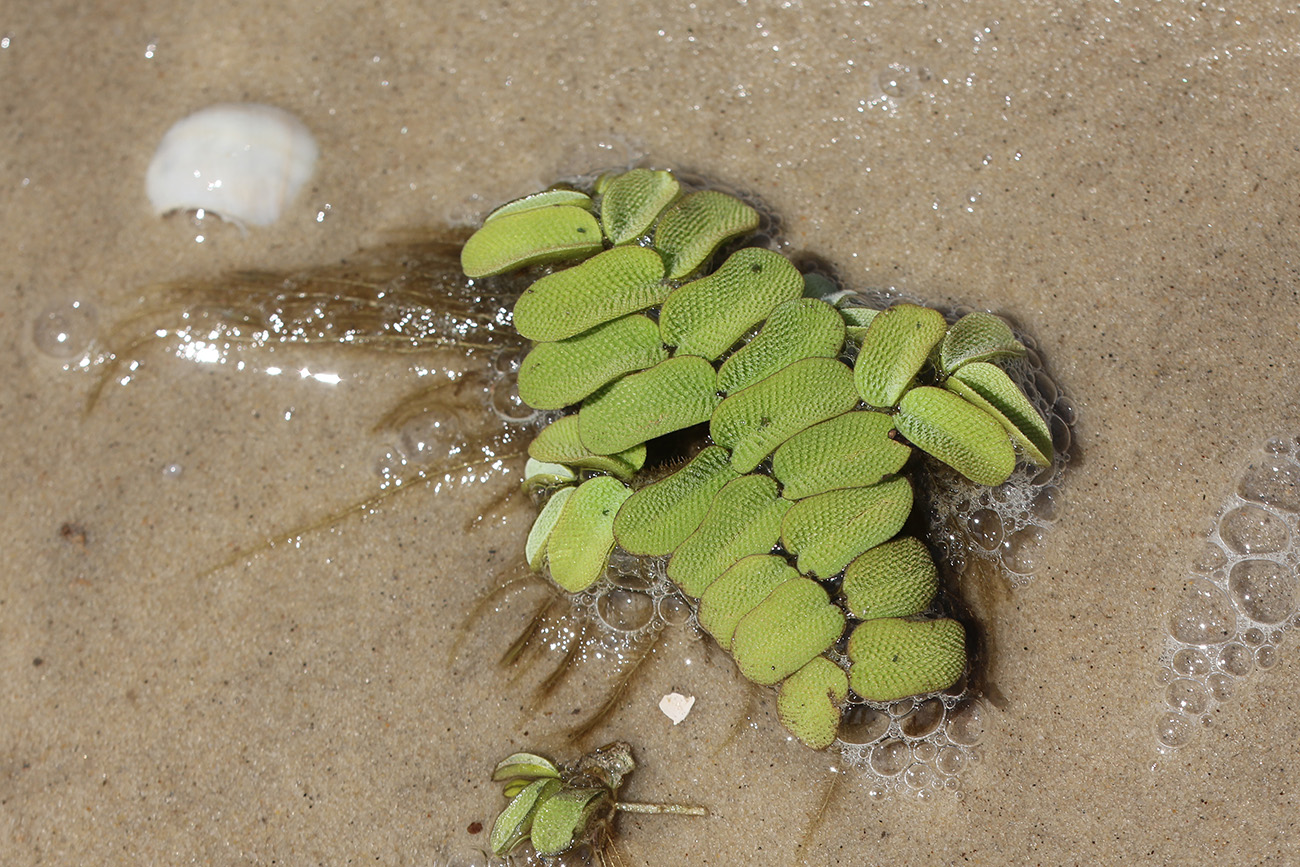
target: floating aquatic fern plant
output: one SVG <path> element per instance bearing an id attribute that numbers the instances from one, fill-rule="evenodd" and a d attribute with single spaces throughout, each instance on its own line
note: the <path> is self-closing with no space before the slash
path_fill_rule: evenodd
<path id="1" fill-rule="evenodd" d="M 527 477 L 552 491 L 527 538 L 527 562 L 570 594 L 596 585 L 616 551 L 667 559 L 666 574 L 694 605 L 699 622 L 733 657 L 743 676 L 758 684 L 779 687 L 777 708 L 783 724 L 810 748 L 834 743 L 848 698 L 884 702 L 947 689 L 967 668 L 966 630 L 955 618 L 927 616 L 937 591 L 937 569 L 923 540 L 901 534 L 913 510 L 912 451 L 921 450 L 981 486 L 1005 483 L 1020 458 L 1042 468 L 1053 464 L 1052 433 L 1031 402 L 996 362 L 1024 355 L 1026 350 L 1003 319 L 976 311 L 949 323 L 940 311 L 902 302 L 880 311 L 849 305 L 774 250 L 734 244 L 759 227 L 759 213 L 738 198 L 713 190 L 685 190 L 672 172 L 637 169 L 599 177 L 591 192 L 561 187 L 513 201 L 491 213 L 461 249 L 461 267 L 472 280 L 545 266 L 514 306 L 514 326 L 533 345 L 518 372 L 518 389 L 525 404 L 558 414 L 530 443 Z M 689 461 L 659 479 L 652 467 L 698 448 Z"/>

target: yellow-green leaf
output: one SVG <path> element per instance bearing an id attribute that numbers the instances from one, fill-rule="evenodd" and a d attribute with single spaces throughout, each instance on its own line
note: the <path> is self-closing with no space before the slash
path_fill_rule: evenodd
<path id="1" fill-rule="evenodd" d="M 666 298 L 672 286 L 663 280 L 664 272 L 662 258 L 651 249 L 624 246 L 605 251 L 580 264 L 542 277 L 522 293 L 513 310 L 514 325 L 519 334 L 535 341 L 561 340 L 581 333 L 600 324 L 659 304 Z"/>
<path id="2" fill-rule="evenodd" d="M 719 402 L 715 382 L 715 373 L 709 362 L 697 357 L 683 356 L 668 359 L 648 370 L 626 376 L 604 387 L 585 400 L 578 416 L 582 444 L 596 454 L 610 454 L 619 452 L 654 438 L 708 420 Z"/>
<path id="3" fill-rule="evenodd" d="M 670 279 L 680 279 L 699 268 L 723 242 L 754 230 L 759 226 L 759 215 L 755 210 L 734 197 L 715 191 L 698 191 L 681 198 L 663 214 L 655 230 L 653 244 L 663 255 L 667 264 L 667 273 Z"/>
<path id="4" fill-rule="evenodd" d="M 739 472 L 749 472 L 778 446 L 797 433 L 819 422 L 849 411 L 857 404 L 852 372 L 836 358 L 809 358 L 794 363 L 723 400 L 710 419 L 710 432 L 714 442 L 732 450 L 732 465 Z"/>
<path id="5" fill-rule="evenodd" d="M 848 678 L 843 669 L 825 657 L 817 656 L 780 684 L 777 702 L 778 715 L 783 725 L 802 742 L 811 748 L 819 750 L 829 747 L 837 736 L 841 714 L 840 705 L 848 695 Z"/>
<path id="6" fill-rule="evenodd" d="M 528 450 L 530 457 L 539 461 L 609 473 L 625 480 L 629 479 L 644 466 L 646 455 L 645 443 L 639 443 L 619 453 L 608 455 L 599 455 L 586 448 L 581 441 L 578 415 L 570 415 L 561 418 L 542 429 L 529 445 Z"/>
<path id="7" fill-rule="evenodd" d="M 799 297 L 803 287 L 803 278 L 790 262 L 778 253 L 760 248 L 745 248 L 733 254 L 712 274 L 681 286 L 672 292 L 663 303 L 660 314 L 660 328 L 664 343 L 675 348 L 678 355 L 694 355 L 713 360 L 725 353 L 755 325 L 764 320 L 781 303 Z"/>
<path id="8" fill-rule="evenodd" d="M 791 504 L 778 496 L 776 482 L 767 475 L 747 475 L 731 481 L 718 492 L 699 527 L 678 547 L 669 560 L 667 574 L 687 595 L 698 598 L 720 575 L 741 558 L 752 554 L 769 553 L 778 541 L 782 519 Z"/>
<path id="9" fill-rule="evenodd" d="M 797 566 L 801 573 L 823 579 L 832 577 L 860 554 L 892 537 L 900 531 L 911 511 L 913 499 L 910 482 L 905 478 L 896 478 L 870 487 L 837 489 L 801 500 L 787 512 L 782 529 L 782 541 L 786 549 L 798 555 Z"/>
<path id="10" fill-rule="evenodd" d="M 545 550 L 552 580 L 567 592 L 576 593 L 585 590 L 601 576 L 614 545 L 613 522 L 618 509 L 631 493 L 628 487 L 611 476 L 598 476 L 588 480 L 578 487 L 563 506 L 552 530 Z"/>
<path id="11" fill-rule="evenodd" d="M 798 298 L 781 304 L 774 309 L 758 334 L 724 362 L 718 371 L 718 391 L 730 394 L 755 383 L 798 360 L 813 357 L 836 358 L 843 347 L 845 330 L 844 320 L 834 308 L 822 301 L 811 298 Z"/>
<path id="12" fill-rule="evenodd" d="M 854 630 L 848 645 L 848 655 L 852 663 L 849 674 L 850 686 L 862 698 L 873 701 L 890 701 L 943 690 L 955 683 L 964 672 L 967 662 L 964 630 L 959 622 L 949 619 L 914 621 L 891 618 L 882 618 L 863 622 Z"/>
<path id="13" fill-rule="evenodd" d="M 1006 431 L 995 417 L 951 391 L 928 386 L 911 389 L 904 397 L 894 418 L 895 428 L 914 445 L 950 466 L 977 484 L 996 486 L 1006 481 L 1015 467 L 1015 453 Z"/>
<path id="14" fill-rule="evenodd" d="M 945 334 L 946 324 L 942 315 L 934 310 L 909 304 L 898 304 L 872 318 L 863 340 L 854 370 L 857 389 L 863 400 L 870 406 L 884 408 L 895 406 L 909 387 L 936 345 Z"/>
<path id="15" fill-rule="evenodd" d="M 669 357 L 661 342 L 657 324 L 643 315 L 629 315 L 597 326 L 578 335 L 560 341 L 538 343 L 526 356 L 518 373 L 519 396 L 528 406 L 538 409 L 559 409 L 578 402 L 602 386 L 628 373 L 652 367 Z"/>
<path id="16" fill-rule="evenodd" d="M 800 577 L 799 573 L 781 557 L 767 554 L 757 554 L 744 557 L 724 571 L 701 595 L 698 616 L 700 624 L 723 648 L 730 649 L 736 626 L 742 618 L 766 598 L 780 584 Z"/>
<path id="17" fill-rule="evenodd" d="M 497 208 L 488 215 L 484 221 L 486 223 L 503 216 L 546 207 L 566 205 L 578 207 L 587 211 L 593 211 L 593 203 L 590 196 L 577 190 L 567 189 L 551 189 L 516 199 Z"/>
<path id="18" fill-rule="evenodd" d="M 498 763 L 493 772 L 491 779 L 498 782 L 519 778 L 535 779 L 551 777 L 557 779 L 560 775 L 559 769 L 554 762 L 543 756 L 526 752 L 518 752 L 507 757 Z"/>
<path id="19" fill-rule="evenodd" d="M 801 577 L 782 583 L 736 624 L 731 647 L 738 669 L 748 680 L 764 685 L 774 685 L 797 671 L 836 642 L 845 628 L 845 616 L 842 610 L 831 602 L 825 589 L 815 581 Z"/>
<path id="20" fill-rule="evenodd" d="M 983 312 L 974 312 L 962 317 L 949 328 L 940 346 L 939 355 L 940 368 L 945 374 L 950 374 L 967 363 L 1009 357 L 1022 357 L 1026 352 L 1024 345 L 1017 339 L 1009 325 L 998 316 Z"/>
<path id="21" fill-rule="evenodd" d="M 628 552 L 643 556 L 663 556 L 671 553 L 700 525 L 714 497 L 723 486 L 740 476 L 730 467 L 728 451 L 716 446 L 708 446 L 688 463 L 665 478 L 635 492 L 621 507 L 615 521 L 614 530 L 619 545 Z"/>
<path id="22" fill-rule="evenodd" d="M 592 214 L 583 208 L 570 205 L 548 205 L 499 216 L 486 223 L 467 240 L 461 252 L 461 268 L 468 277 L 477 278 L 499 274 L 529 265 L 586 257 L 599 251 L 603 244 L 600 228 Z"/>
<path id="23" fill-rule="evenodd" d="M 1040 467 L 1051 466 L 1054 452 L 1050 429 L 1045 421 L 1025 395 L 1002 369 L 986 362 L 970 362 L 957 369 L 944 384 L 946 388 L 958 394 L 996 419 L 1020 447 L 1030 462 Z"/>
<path id="24" fill-rule="evenodd" d="M 848 610 L 856 618 L 866 620 L 883 617 L 904 617 L 919 614 L 928 608 L 936 594 L 938 578 L 937 569 L 925 544 L 915 537 L 905 536 L 871 548 L 853 560 L 845 570 L 842 588 Z"/>
<path id="25" fill-rule="evenodd" d="M 539 803 L 548 799 L 563 786 L 561 780 L 554 778 L 538 779 L 524 787 L 507 805 L 497 817 L 489 836 L 489 844 L 494 854 L 501 856 L 507 855 L 520 845 L 529 835 Z"/>
<path id="26" fill-rule="evenodd" d="M 847 412 L 811 427 L 793 436 L 776 450 L 772 459 L 773 473 L 783 485 L 783 497 L 796 500 L 838 488 L 873 486 L 901 469 L 911 454 L 910 446 L 889 437 L 893 430 L 893 419 L 884 413 L 872 411 Z"/>
<path id="27" fill-rule="evenodd" d="M 533 818 L 530 840 L 538 855 L 547 856 L 559 854 L 572 846 L 586 831 L 591 822 L 603 811 L 612 811 L 612 801 L 607 788 L 565 788 L 540 803 Z"/>
<path id="28" fill-rule="evenodd" d="M 565 487 L 555 492 L 540 511 L 526 539 L 525 550 L 526 561 L 532 571 L 542 571 L 548 540 L 564 505 L 577 488 Z"/>
<path id="29" fill-rule="evenodd" d="M 659 215 L 678 195 L 679 185 L 670 172 L 645 169 L 634 169 L 610 179 L 601 185 L 601 222 L 608 240 L 615 245 L 631 242 L 646 233 Z"/>

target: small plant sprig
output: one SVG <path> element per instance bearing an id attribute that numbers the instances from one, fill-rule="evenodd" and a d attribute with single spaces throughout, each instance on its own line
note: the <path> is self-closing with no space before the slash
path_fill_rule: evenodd
<path id="1" fill-rule="evenodd" d="M 903 302 L 881 311 L 834 302 L 778 252 L 758 247 L 738 248 L 710 271 L 716 250 L 759 227 L 759 213 L 739 199 L 715 190 L 685 191 L 669 171 L 637 169 L 599 177 L 592 193 L 561 187 L 518 199 L 492 212 L 462 250 L 462 268 L 473 279 L 547 265 L 513 307 L 515 329 L 534 344 L 517 374 L 521 399 L 538 410 L 564 410 L 530 443 L 527 476 L 553 487 L 526 543 L 527 562 L 569 593 L 583 592 L 600 578 L 616 545 L 635 556 L 668 557 L 667 575 L 695 605 L 699 621 L 754 683 L 778 687 L 781 722 L 801 741 L 819 750 L 834 742 L 849 690 L 862 700 L 887 701 L 944 690 L 960 679 L 967 668 L 965 629 L 954 618 L 932 617 L 938 571 L 923 540 L 900 534 L 913 509 L 913 485 L 905 470 L 915 448 L 950 466 L 976 485 L 997 486 L 1010 478 L 1019 456 L 1036 466 L 1051 466 L 1054 451 L 1047 423 L 997 362 L 1026 354 L 1008 324 L 993 314 L 973 312 L 950 324 L 939 311 Z M 699 452 L 673 474 L 648 484 L 647 443 L 707 424 Z"/>
<path id="2" fill-rule="evenodd" d="M 544 858 L 557 856 L 585 843 L 602 853 L 612 842 L 612 822 L 618 812 L 707 816 L 707 810 L 696 806 L 618 801 L 618 791 L 624 780 L 636 767 L 629 744 L 615 742 L 588 753 L 571 766 L 564 766 L 536 753 L 518 751 L 499 762 L 492 775 L 492 780 L 504 783 L 503 792 L 510 801 L 496 818 L 489 837 L 490 848 L 496 856 L 509 856 L 528 841 L 536 853 Z"/>

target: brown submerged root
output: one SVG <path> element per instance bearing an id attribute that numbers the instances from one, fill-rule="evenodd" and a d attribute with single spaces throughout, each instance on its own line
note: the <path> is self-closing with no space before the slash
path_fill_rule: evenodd
<path id="1" fill-rule="evenodd" d="M 523 278 L 496 278 L 486 281 L 469 281 L 460 271 L 459 254 L 466 232 L 431 228 L 357 253 L 339 263 L 283 272 L 243 270 L 212 278 L 166 282 L 147 290 L 143 309 L 118 323 L 104 338 L 104 361 L 87 400 L 86 411 L 93 410 L 108 383 L 120 377 L 152 344 L 180 340 L 210 340 L 229 345 L 318 344 L 360 348 L 386 354 L 418 353 L 437 348 L 459 348 L 468 351 L 527 345 L 512 328 L 508 311 L 527 283 Z"/>

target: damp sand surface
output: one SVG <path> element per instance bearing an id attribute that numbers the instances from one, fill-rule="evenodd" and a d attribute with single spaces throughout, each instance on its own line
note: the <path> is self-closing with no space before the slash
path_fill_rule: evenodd
<path id="1" fill-rule="evenodd" d="M 596 700 L 598 682 L 576 684 L 540 714 L 528 712 L 530 679 L 513 680 L 493 663 L 532 602 L 509 600 L 456 648 L 455 625 L 523 543 L 528 509 L 508 509 L 465 531 L 512 479 L 408 491 L 376 513 L 213 571 L 239 547 L 374 493 L 390 442 L 372 424 L 412 383 L 412 359 L 287 349 L 209 365 L 150 350 L 130 387 L 112 387 L 91 416 L 81 415 L 92 378 L 64 368 L 41 323 L 53 309 L 87 335 L 133 311 L 143 285 L 182 276 L 329 262 L 408 227 L 476 219 L 497 203 L 561 178 L 646 157 L 754 192 L 779 217 L 791 251 L 817 252 L 854 288 L 884 288 L 1003 312 L 1032 334 L 1080 413 L 1063 512 L 1028 587 L 986 587 L 983 606 L 996 649 L 988 665 L 1002 698 L 988 713 L 979 763 L 962 774 L 962 798 L 871 800 L 864 777 L 846 774 L 806 846 L 798 847 L 838 762 L 787 742 L 768 699 L 753 706 L 725 655 L 674 631 L 593 740 L 632 740 L 642 762 L 625 795 L 708 805 L 711 819 L 634 816 L 620 822 L 627 864 L 1296 864 L 1300 662 L 1291 636 L 1180 751 L 1159 754 L 1154 723 L 1167 618 L 1218 510 L 1268 435 L 1300 431 L 1296 223 L 1300 215 L 1299 105 L 1293 92 L 1300 20 L 1285 4 L 1242 2 L 1226 13 L 1202 4 L 887 3 L 877 4 L 312 4 L 282 4 L 129 2 L 77 10 L 28 4 L 0 23 L 5 112 L 0 151 L 0 401 L 3 444 L 0 597 L 0 839 L 6 863 L 471 863 L 502 798 L 487 776 L 495 760 L 519 747 L 567 753 L 560 730 Z M 151 151 L 170 123 L 200 107 L 224 101 L 270 102 L 300 116 L 322 146 L 317 175 L 277 225 L 254 230 L 151 215 L 142 184 Z M 656 706 L 672 690 L 697 697 L 689 718 L 674 728 Z"/>

